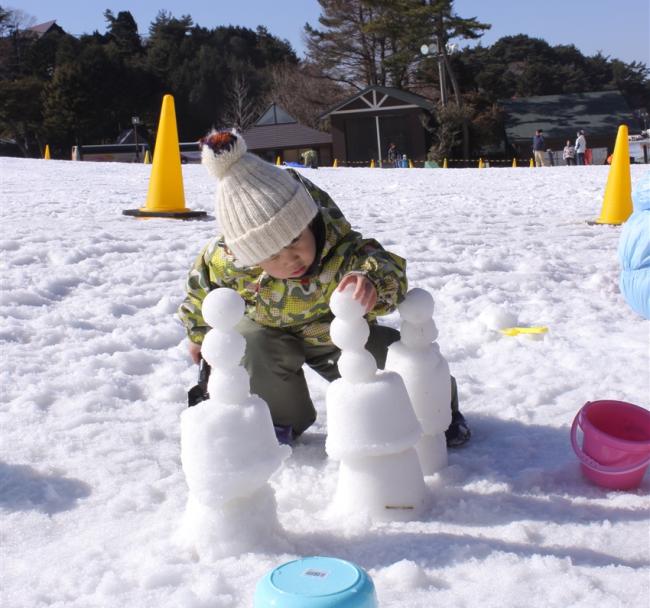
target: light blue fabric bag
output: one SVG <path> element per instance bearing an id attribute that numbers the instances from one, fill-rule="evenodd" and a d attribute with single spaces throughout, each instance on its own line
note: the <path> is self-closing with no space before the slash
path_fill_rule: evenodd
<path id="1" fill-rule="evenodd" d="M 650 320 L 650 172 L 648 172 L 638 182 L 632 193 L 634 208 L 633 213 L 624 224 L 622 230 L 618 248 L 618 256 L 621 267 L 620 284 L 620 289 L 630 307 L 636 312 L 645 318 Z"/>

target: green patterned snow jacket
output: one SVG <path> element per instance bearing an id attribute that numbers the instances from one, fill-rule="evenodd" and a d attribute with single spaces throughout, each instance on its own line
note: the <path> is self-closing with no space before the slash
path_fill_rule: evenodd
<path id="1" fill-rule="evenodd" d="M 209 291 L 221 287 L 232 288 L 245 300 L 247 317 L 263 326 L 286 329 L 313 345 L 330 344 L 329 327 L 333 317 L 329 307 L 330 297 L 343 276 L 351 272 L 361 272 L 373 282 L 378 292 L 377 304 L 367 317 L 372 322 L 376 317 L 392 312 L 405 295 L 407 289 L 406 260 L 385 250 L 376 240 L 363 238 L 361 234 L 353 230 L 330 196 L 298 173 L 289 168 L 288 172 L 305 186 L 321 211 L 312 223 L 317 245 L 316 260 L 305 276 L 294 279 L 275 279 L 257 267 L 240 267 L 227 248 L 222 236 L 215 237 L 204 247 L 191 268 L 187 282 L 187 296 L 179 308 L 179 316 L 187 330 L 190 341 L 200 344 L 209 329 L 202 316 L 201 309 L 202 301 Z"/>

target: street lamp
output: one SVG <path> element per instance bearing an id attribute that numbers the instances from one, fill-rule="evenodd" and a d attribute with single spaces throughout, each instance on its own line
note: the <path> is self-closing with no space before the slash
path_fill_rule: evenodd
<path id="1" fill-rule="evenodd" d="M 430 45 L 424 44 L 420 48 L 421 53 L 424 55 L 430 54 L 437 57 L 440 88 L 440 98 L 442 106 L 445 106 L 447 102 L 447 92 L 444 68 L 444 59 L 440 49 L 437 35 L 435 39 Z"/>
<path id="2" fill-rule="evenodd" d="M 139 151 L 138 140 L 137 127 L 141 122 L 139 116 L 132 116 L 131 120 L 133 127 L 134 131 L 135 149 L 135 156 L 136 162 L 139 162 Z"/>

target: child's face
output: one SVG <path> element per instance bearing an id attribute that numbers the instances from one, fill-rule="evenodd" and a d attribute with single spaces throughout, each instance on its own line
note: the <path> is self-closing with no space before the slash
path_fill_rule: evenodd
<path id="1" fill-rule="evenodd" d="M 311 229 L 308 226 L 297 238 L 279 252 L 273 256 L 259 263 L 260 267 L 273 278 L 281 279 L 296 278 L 304 275 L 314 261 L 316 253 L 316 245 L 314 236 Z"/>

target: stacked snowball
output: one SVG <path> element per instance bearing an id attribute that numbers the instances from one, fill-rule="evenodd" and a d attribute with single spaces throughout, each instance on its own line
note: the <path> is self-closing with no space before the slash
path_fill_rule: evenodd
<path id="1" fill-rule="evenodd" d="M 236 291 L 220 288 L 209 293 L 203 302 L 202 311 L 205 322 L 213 328 L 205 336 L 201 351 L 202 356 L 211 367 L 208 389 L 210 399 L 184 411 L 181 417 L 181 458 L 189 492 L 182 532 L 185 541 L 194 546 L 201 557 L 211 559 L 253 550 L 268 544 L 280 535 L 275 496 L 267 481 L 290 453 L 290 447 L 278 445 L 267 403 L 257 396 L 250 395 L 250 383 L 247 371 L 239 364 L 245 352 L 245 340 L 234 328 L 244 315 L 244 303 Z"/>
<path id="2" fill-rule="evenodd" d="M 432 317 L 434 310 L 434 300 L 426 290 L 416 288 L 409 291 L 404 300 L 398 307 L 401 318 L 401 340 L 390 345 L 385 368 L 400 373 L 404 381 L 416 415 L 425 433 L 417 443 L 416 448 L 424 474 L 430 475 L 447 466 L 447 450 L 444 432 L 451 422 L 450 402 L 451 398 L 451 383 L 448 363 L 441 354 L 436 340 L 438 332 Z"/>
<path id="3" fill-rule="evenodd" d="M 331 383 L 326 396 L 328 427 L 326 450 L 330 457 L 341 461 L 334 507 L 341 512 L 355 513 L 363 511 L 378 519 L 410 519 L 418 515 L 424 503 L 425 488 L 422 471 L 414 447 L 423 432 L 413 411 L 404 382 L 398 374 L 393 372 L 378 372 L 374 358 L 365 348 L 369 332 L 362 305 L 352 298 L 353 286 L 343 291 L 335 291 L 329 304 L 335 317 L 330 332 L 332 340 L 342 351 L 338 364 L 341 378 Z"/>

